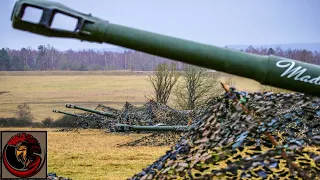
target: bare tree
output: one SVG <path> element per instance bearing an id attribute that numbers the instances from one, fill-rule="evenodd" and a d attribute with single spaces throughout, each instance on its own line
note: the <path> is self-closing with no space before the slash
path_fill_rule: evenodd
<path id="1" fill-rule="evenodd" d="M 21 103 L 23 104 L 19 104 L 17 107 L 17 111 L 16 114 L 18 118 L 19 119 L 30 122 L 33 120 L 33 115 L 31 113 L 31 109 L 27 103 Z"/>
<path id="2" fill-rule="evenodd" d="M 152 84 L 155 92 L 156 100 L 158 102 L 165 104 L 167 104 L 169 98 L 171 93 L 172 89 L 177 82 L 179 78 L 180 74 L 176 70 L 176 64 L 172 63 L 171 65 L 165 64 L 167 63 L 163 63 L 158 65 L 155 69 L 155 71 L 154 75 L 149 76 L 149 80 Z"/>
<path id="3" fill-rule="evenodd" d="M 179 82 L 174 91 L 175 99 L 175 105 L 179 108 L 186 110 L 192 110 L 202 105 L 209 99 L 223 93 L 223 90 L 219 84 L 218 80 L 219 78 L 219 73 L 208 73 L 207 69 L 191 65 L 186 65 L 184 70 L 183 77 L 182 81 Z"/>

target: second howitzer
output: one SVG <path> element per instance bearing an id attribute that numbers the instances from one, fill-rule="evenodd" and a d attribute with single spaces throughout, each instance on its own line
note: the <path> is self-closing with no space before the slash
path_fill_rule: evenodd
<path id="1" fill-rule="evenodd" d="M 71 116 L 79 118 L 82 118 L 84 116 L 79 115 L 66 112 L 61 111 L 59 110 L 55 110 L 54 108 L 53 112 L 58 113 L 59 113 Z"/>
<path id="2" fill-rule="evenodd" d="M 88 15 L 74 10 L 59 3 L 43 0 L 18 0 L 15 5 L 11 18 L 13 28 L 35 33 L 50 37 L 59 37 L 72 38 L 94 42 L 102 43 L 103 42 L 124 47 L 186 63 L 212 69 L 223 72 L 248 78 L 255 80 L 265 85 L 269 85 L 294 91 L 320 96 L 320 66 L 277 56 L 265 56 L 257 55 L 204 44 L 145 31 L 111 23 L 105 20 L 97 18 L 88 13 Z M 73 31 L 57 29 L 51 27 L 53 19 L 57 12 L 76 19 L 78 23 Z M 29 22 L 22 20 L 26 7 L 38 8 L 43 10 L 40 22 L 36 23 Z"/>
<path id="3" fill-rule="evenodd" d="M 165 132 L 169 132 L 167 131 L 174 132 L 184 132 L 188 131 L 194 127 L 192 126 L 140 126 L 134 125 L 120 124 L 116 124 L 115 127 L 115 131 L 120 132 L 137 131 L 148 131 Z"/>
<path id="4" fill-rule="evenodd" d="M 114 114 L 106 112 L 94 110 L 92 109 L 86 108 L 79 106 L 78 106 L 71 104 L 66 104 L 66 107 L 69 108 L 77 109 L 93 113 L 104 116 L 112 118 L 116 118 L 116 116 Z"/>

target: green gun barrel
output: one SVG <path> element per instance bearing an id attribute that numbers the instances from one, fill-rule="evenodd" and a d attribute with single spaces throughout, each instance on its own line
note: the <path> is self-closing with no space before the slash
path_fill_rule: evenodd
<path id="1" fill-rule="evenodd" d="M 93 113 L 98 114 L 104 116 L 110 117 L 112 118 L 116 118 L 116 116 L 112 114 L 107 112 L 103 112 L 91 109 L 86 108 L 79 106 L 78 106 L 71 104 L 67 103 L 69 104 L 66 104 L 66 107 L 69 108 L 77 109 Z"/>
<path id="2" fill-rule="evenodd" d="M 98 108 L 102 108 L 102 111 L 106 112 L 107 111 L 108 111 L 114 114 L 118 114 L 117 115 L 121 113 L 121 110 L 116 109 L 111 107 L 106 106 L 102 104 L 100 104 L 99 103 Z"/>
<path id="3" fill-rule="evenodd" d="M 149 131 L 166 132 L 168 131 L 173 132 L 182 132 L 189 131 L 194 126 L 140 126 L 134 125 L 120 124 L 116 124 L 115 126 L 115 130 L 118 132 L 136 131 Z"/>
<path id="4" fill-rule="evenodd" d="M 54 108 L 53 112 L 58 113 L 59 113 L 72 116 L 80 118 L 81 117 L 83 116 L 80 115 L 73 114 L 66 112 L 61 111 L 59 110 L 55 110 Z"/>
<path id="5" fill-rule="evenodd" d="M 94 17 L 90 14 L 84 14 L 69 8 L 59 3 L 42 0 L 20 0 L 16 2 L 11 19 L 14 28 L 39 34 L 50 37 L 59 37 L 72 38 L 94 42 L 102 43 L 103 42 L 128 48 L 155 55 L 211 69 L 256 80 L 262 84 L 286 89 L 312 95 L 320 96 L 320 67 L 312 64 L 276 56 L 262 56 L 199 43 L 191 41 L 167 36 L 128 27 L 111 23 L 102 19 Z M 56 13 L 60 13 L 78 19 L 77 25 L 73 31 L 69 31 L 51 28 L 52 20 Z M 25 7 L 35 7 L 43 10 L 43 14 L 39 23 L 32 23 L 22 20 Z"/>

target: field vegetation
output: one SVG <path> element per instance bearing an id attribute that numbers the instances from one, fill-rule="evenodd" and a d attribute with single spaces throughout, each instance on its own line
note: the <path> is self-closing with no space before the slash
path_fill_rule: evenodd
<path id="1" fill-rule="evenodd" d="M 37 49 L 24 48 L 17 50 L 1 48 L 0 53 L 0 125 L 4 126 L 0 130 L 48 130 L 48 171 L 56 173 L 60 176 L 81 180 L 96 179 L 125 179 L 139 172 L 171 148 L 166 146 L 158 147 L 118 147 L 119 144 L 123 144 L 142 137 L 144 134 L 112 134 L 99 130 L 82 130 L 78 132 L 57 132 L 52 128 L 35 128 L 39 125 L 50 125 L 54 121 L 64 125 L 64 121 L 55 121 L 58 119 L 65 120 L 63 114 L 53 113 L 53 109 L 69 112 L 83 113 L 83 111 L 65 108 L 66 102 L 93 109 L 101 104 L 115 108 L 121 109 L 126 101 L 138 106 L 143 104 L 148 100 L 146 97 L 154 96 L 154 88 L 150 80 L 149 76 L 158 64 L 174 62 L 171 60 L 135 51 L 127 51 L 122 53 L 106 52 L 99 53 L 91 50 L 75 51 L 70 50 L 65 52 L 59 51 L 51 46 L 40 45 Z M 320 53 L 303 50 L 284 50 L 280 48 L 255 48 L 251 46 L 241 51 L 262 55 L 275 55 L 320 65 Z M 218 80 L 230 85 L 234 85 L 238 90 L 250 92 L 261 91 L 289 92 L 285 90 L 261 85 L 255 81 L 222 73 L 219 73 Z M 192 97 L 197 94 L 195 86 L 188 86 L 188 90 L 184 89 L 184 94 L 179 93 L 180 86 L 176 92 L 171 94 L 179 94 L 182 101 L 179 107 L 188 109 L 196 105 L 200 100 Z M 202 84 L 194 79 L 196 73 L 184 74 L 184 81 Z M 179 71 L 185 68 L 185 64 L 178 62 L 176 67 Z M 167 100 L 169 106 L 176 108 L 171 97 Z M 25 126 L 33 126 L 34 128 L 13 128 L 13 123 L 16 127 Z M 166 87 L 161 83 L 157 83 L 161 85 L 155 87 Z M 181 107 L 187 102 L 188 107 Z M 199 92 L 207 92 L 201 88 Z M 180 79 L 175 83 L 180 85 Z M 219 87 L 219 82 L 214 84 Z M 73 118 L 65 121 L 73 121 Z M 206 83 L 203 87 L 208 88 Z M 204 79 L 202 82 L 209 82 Z"/>
<path id="2" fill-rule="evenodd" d="M 101 71 L 66 72 L 62 71 L 44 72 L 40 71 L 36 72 L 26 72 L 0 72 L 0 117 L 9 117 L 14 116 L 18 105 L 22 103 L 27 103 L 30 107 L 35 120 L 39 122 L 49 116 L 56 119 L 62 116 L 61 114 L 53 113 L 52 109 L 62 110 L 68 112 L 82 112 L 77 110 L 64 108 L 66 103 L 71 103 L 90 108 L 96 108 L 99 103 L 112 107 L 121 109 L 126 101 L 138 106 L 144 104 L 147 100 L 145 96 L 153 93 L 152 85 L 148 80 L 148 72 L 139 72 L 117 71 L 105 73 Z M 233 77 L 234 85 L 239 89 L 251 92 L 258 91 L 260 87 L 257 82 L 247 79 L 239 77 Z M 227 76 L 222 75 L 219 79 L 223 81 Z M 169 101 L 169 105 L 173 103 Z"/>
<path id="3" fill-rule="evenodd" d="M 145 135 L 141 134 L 125 134 L 127 135 L 105 133 L 98 130 L 81 130 L 79 132 L 53 132 L 57 129 L 22 128 L 1 128 L 0 131 L 5 130 L 48 130 L 48 172 L 55 172 L 58 176 L 69 177 L 76 180 L 107 180 L 113 180 L 125 179 L 140 171 L 149 164 L 156 160 L 160 156 L 164 154 L 170 147 L 165 146 L 157 147 L 118 147 L 119 144 L 123 144 L 135 140 Z"/>
<path id="4" fill-rule="evenodd" d="M 36 72 L 0 72 L 0 118 L 16 116 L 17 107 L 23 103 L 28 104 L 35 122 L 40 122 L 50 116 L 54 120 L 62 116 L 61 114 L 53 113 L 51 109 L 56 109 L 71 112 L 80 112 L 73 109 L 68 109 L 64 108 L 66 103 L 71 103 L 90 108 L 95 108 L 99 103 L 116 108 L 122 108 L 126 101 L 136 105 L 142 105 L 147 101 L 146 94 L 153 94 L 152 86 L 148 80 L 148 72 L 134 72 L 122 71 L 108 72 L 98 71 L 90 72 L 86 71 L 82 72 L 66 72 L 62 71 Z M 144 134 L 112 134 L 99 130 L 82 130 L 79 132 L 56 132 L 54 128 L 44 129 L 48 131 L 48 172 L 55 172 L 60 176 L 69 177 L 80 180 L 85 179 L 125 179 L 141 171 L 144 167 L 153 162 L 160 156 L 164 154 L 170 147 L 165 146 L 159 147 L 118 147 L 119 144 L 123 144 L 136 139 L 141 138 Z M 238 89 L 251 92 L 260 90 L 261 87 L 257 82 L 243 78 L 232 76 L 231 82 L 229 75 L 224 74 L 219 77 L 221 81 L 230 82 L 238 88 Z M 1 128 L 1 130 L 30 130 L 31 128 Z M 32 128 L 34 130 L 42 130 L 45 128 Z M 169 106 L 173 103 L 169 101 Z"/>

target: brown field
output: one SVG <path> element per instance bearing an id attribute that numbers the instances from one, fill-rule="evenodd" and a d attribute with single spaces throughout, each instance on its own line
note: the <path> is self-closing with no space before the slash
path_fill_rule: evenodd
<path id="1" fill-rule="evenodd" d="M 35 118 L 35 121 L 40 121 L 49 116 L 56 120 L 62 114 L 53 113 L 51 109 L 56 109 L 68 112 L 82 112 L 72 109 L 65 108 L 65 103 L 71 103 L 90 108 L 96 108 L 99 103 L 116 108 L 122 108 L 125 102 L 127 101 L 136 105 L 143 105 L 147 100 L 144 95 L 153 93 L 151 85 L 148 81 L 147 72 L 113 71 L 97 71 L 81 72 L 51 71 L 45 72 L 38 71 L 34 72 L 0 72 L 0 117 L 10 117 L 15 115 L 17 105 L 21 103 L 27 103 L 31 106 L 31 111 Z M 248 91 L 256 91 L 259 87 L 257 82 L 239 77 L 234 77 L 235 85 L 240 89 Z"/>
<path id="2" fill-rule="evenodd" d="M 35 117 L 35 121 L 40 121 L 49 116 L 55 119 L 61 116 L 61 114 L 53 113 L 51 109 L 57 109 L 69 112 L 80 112 L 75 110 L 65 108 L 65 103 L 72 103 L 90 108 L 95 108 L 100 103 L 121 109 L 125 102 L 125 101 L 134 102 L 134 104 L 143 104 L 146 100 L 144 96 L 147 93 L 151 90 L 146 75 L 100 75 L 99 71 L 97 74 L 83 75 L 81 71 L 77 74 L 65 75 L 65 72 L 61 72 L 62 75 L 58 75 L 51 72 L 54 75 L 44 75 L 40 72 L 36 76 L 34 72 L 18 73 L 16 71 L 16 75 L 11 75 L 15 73 L 0 74 L 0 92 L 4 92 L 0 97 L 1 102 L 0 107 L 0 117 L 6 117 L 13 116 L 16 110 L 17 105 L 25 102 L 29 104 Z"/>
<path id="3" fill-rule="evenodd" d="M 152 93 L 152 89 L 147 77 L 146 73 L 140 72 L 117 71 L 113 72 L 96 71 L 92 72 L 0 72 L 0 117 L 9 117 L 14 116 L 17 105 L 24 102 L 29 103 L 36 121 L 40 121 L 49 116 L 55 119 L 62 115 L 51 112 L 55 109 L 71 112 L 77 112 L 76 110 L 64 108 L 66 103 L 72 103 L 90 108 L 94 108 L 100 103 L 117 108 L 122 108 L 126 100 L 127 101 L 137 105 L 141 105 L 146 102 L 145 94 Z M 91 131 L 87 130 L 83 130 L 80 134 L 75 132 L 53 132 L 53 129 L 46 129 L 48 132 L 48 164 L 49 172 L 55 172 L 60 176 L 64 176 L 79 180 L 86 179 L 125 179 L 139 172 L 144 168 L 166 152 L 171 147 L 115 147 L 120 143 L 122 144 L 144 136 L 140 134 L 123 135 L 109 134 L 96 130 Z M 259 87 L 258 83 L 254 81 L 238 77 L 234 77 L 235 84 L 238 89 L 249 91 L 257 91 Z M 11 128 L 3 128 L 0 130 L 8 130 Z M 16 128 L 10 130 L 16 130 Z"/>
<path id="4" fill-rule="evenodd" d="M 48 130 L 48 172 L 55 172 L 57 175 L 71 178 L 77 180 L 101 180 L 112 179 L 116 180 L 128 178 L 141 171 L 145 167 L 153 162 L 171 148 L 166 146 L 158 147 L 124 147 L 118 148 L 116 144 L 122 144 L 133 140 L 143 136 L 142 134 L 121 135 L 107 133 L 97 130 L 81 130 L 80 134 L 76 132 L 53 132 L 53 129 L 7 128 L 1 128 L 0 130 Z"/>

